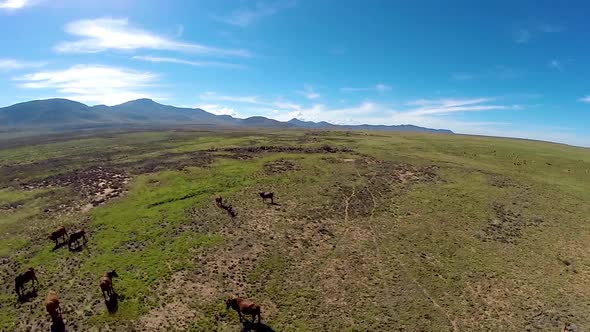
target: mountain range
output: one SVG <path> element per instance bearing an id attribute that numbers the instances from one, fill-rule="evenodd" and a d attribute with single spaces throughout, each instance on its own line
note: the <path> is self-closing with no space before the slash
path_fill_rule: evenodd
<path id="1" fill-rule="evenodd" d="M 199 108 L 184 108 L 160 104 L 150 99 L 140 99 L 113 106 L 100 105 L 90 106 L 72 100 L 55 98 L 55 99 L 37 100 L 19 103 L 8 107 L 0 108 L 0 129 L 9 130 L 44 128 L 65 129 L 110 127 L 139 125 L 144 126 L 203 125 L 226 127 L 275 128 L 339 129 L 356 130 L 414 131 L 419 132 L 453 133 L 447 129 L 433 129 L 410 125 L 336 125 L 324 121 L 320 122 L 304 121 L 297 119 L 284 122 L 259 116 L 250 117 L 244 119 L 232 117 L 228 115 L 216 115 Z"/>

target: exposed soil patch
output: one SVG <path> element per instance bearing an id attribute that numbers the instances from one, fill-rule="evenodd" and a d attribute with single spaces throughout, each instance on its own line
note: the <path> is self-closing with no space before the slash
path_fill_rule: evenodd
<path id="1" fill-rule="evenodd" d="M 13 210 L 15 210 L 21 208 L 24 204 L 24 202 L 22 201 L 17 201 L 13 202 L 7 203 L 0 205 L 0 210 L 8 211 Z"/>
<path id="2" fill-rule="evenodd" d="M 113 198 L 120 197 L 125 191 L 124 187 L 129 182 L 130 177 L 123 173 L 108 167 L 96 166 L 85 169 L 47 177 L 47 178 L 27 183 L 21 185 L 22 189 L 29 190 L 41 189 L 59 187 L 70 187 L 74 193 L 76 193 L 81 201 L 87 204 L 83 209 L 88 209 L 88 203 L 92 206 L 97 206 Z M 75 208 L 75 201 L 73 200 L 58 206 L 46 209 L 45 212 L 50 213 L 60 209 L 61 211 Z"/>
<path id="3" fill-rule="evenodd" d="M 162 307 L 151 310 L 148 314 L 142 317 L 139 322 L 139 331 L 161 331 L 182 330 L 186 330 L 197 315 L 197 311 L 191 308 L 186 304 L 177 300 L 176 301 L 163 305 Z"/>
<path id="4" fill-rule="evenodd" d="M 336 147 L 329 145 L 325 144 L 318 147 L 305 147 L 283 146 L 270 146 L 266 145 L 258 146 L 236 147 L 227 148 L 221 149 L 211 149 L 206 151 L 211 152 L 222 151 L 229 152 L 240 155 L 249 154 L 256 154 L 268 152 L 277 153 L 329 153 L 348 152 L 352 152 L 352 150 L 347 148 L 342 148 Z"/>
<path id="5" fill-rule="evenodd" d="M 265 164 L 264 167 L 265 172 L 269 174 L 283 173 L 285 172 L 297 170 L 301 169 L 300 167 L 291 161 L 284 159 L 278 159 L 280 160 L 273 161 Z"/>
<path id="6" fill-rule="evenodd" d="M 361 168 L 366 168 L 370 170 L 370 175 L 373 175 L 373 178 L 380 178 L 390 183 L 404 184 L 408 184 L 424 182 L 438 182 L 442 180 L 436 173 L 438 167 L 434 165 L 422 166 L 414 166 L 409 164 L 397 163 L 390 161 L 379 160 L 371 158 L 365 158 L 361 160 L 356 160 L 357 167 Z"/>
<path id="7" fill-rule="evenodd" d="M 492 208 L 494 212 L 494 216 L 490 220 L 488 225 L 484 230 L 484 234 L 479 238 L 483 241 L 495 241 L 510 244 L 514 244 L 517 240 L 523 236 L 523 228 L 530 226 L 537 226 L 543 223 L 543 219 L 539 218 L 535 218 L 529 222 L 525 221 L 520 213 L 511 210 L 502 204 L 495 203 Z"/>
<path id="8" fill-rule="evenodd" d="M 209 165 L 213 160 L 211 154 L 203 151 L 191 151 L 193 152 L 181 153 L 166 153 L 152 158 L 131 162 L 122 163 L 115 165 L 119 168 L 122 168 L 134 174 L 141 174 L 158 172 L 164 170 L 182 170 L 188 167 L 194 166 L 201 167 Z"/>
<path id="9" fill-rule="evenodd" d="M 490 177 L 489 182 L 492 186 L 500 188 L 518 188 L 522 186 L 511 178 L 497 175 L 495 175 Z"/>

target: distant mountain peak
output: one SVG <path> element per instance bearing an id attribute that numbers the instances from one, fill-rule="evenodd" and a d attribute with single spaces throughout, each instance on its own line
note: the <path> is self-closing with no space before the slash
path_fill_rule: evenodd
<path id="1" fill-rule="evenodd" d="M 37 100 L 20 103 L 0 109 L 0 128 L 39 128 L 48 127 L 68 129 L 98 127 L 102 128 L 117 126 L 152 125 L 157 126 L 166 125 L 170 126 L 183 125 L 206 125 L 213 126 L 263 128 L 293 128 L 316 129 L 367 130 L 402 131 L 413 131 L 447 133 L 453 133 L 449 130 L 441 130 L 425 128 L 411 125 L 337 125 L 322 121 L 318 122 L 306 121 L 295 118 L 285 122 L 260 116 L 253 116 L 245 119 L 235 118 L 228 115 L 215 115 L 199 108 L 181 108 L 169 105 L 163 105 L 149 98 L 141 98 L 114 106 L 98 105 L 91 107 L 79 102 L 61 98 Z"/>

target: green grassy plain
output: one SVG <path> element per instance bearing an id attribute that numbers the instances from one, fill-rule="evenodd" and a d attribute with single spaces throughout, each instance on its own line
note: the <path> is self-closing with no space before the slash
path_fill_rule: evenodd
<path id="1" fill-rule="evenodd" d="M 49 288 L 60 293 L 65 323 L 71 331 L 239 331 L 241 327 L 235 312 L 225 311 L 224 298 L 235 293 L 261 303 L 264 322 L 277 331 L 563 331 L 590 331 L 590 150 L 545 142 L 452 135 L 369 132 L 244 131 L 186 131 L 121 132 L 89 137 L 48 137 L 17 144 L 0 143 L 0 188 L 0 331 L 49 330 L 51 323 L 42 302 Z M 92 199 L 76 189 L 76 176 L 73 185 L 41 186 L 38 182 L 98 167 L 129 177 L 124 194 L 86 211 L 81 208 Z M 54 250 L 48 235 L 59 224 L 71 229 L 86 228 L 90 242 L 80 251 L 68 251 L 67 246 Z M 14 293 L 14 276 L 31 266 L 39 270 L 39 295 L 21 304 Z M 114 282 L 119 298 L 117 312 L 108 313 L 97 282 L 104 273 L 114 268 L 121 277 Z M 220 193 L 239 213 L 233 220 L 215 206 L 213 198 Z M 279 205 L 263 204 L 256 193 L 274 190 Z"/>

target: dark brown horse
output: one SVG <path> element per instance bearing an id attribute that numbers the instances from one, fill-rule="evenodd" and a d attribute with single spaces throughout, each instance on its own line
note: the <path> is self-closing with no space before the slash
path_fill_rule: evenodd
<path id="1" fill-rule="evenodd" d="M 118 275 L 114 269 L 113 271 L 105 273 L 103 277 L 100 280 L 100 287 L 102 291 L 104 297 L 106 302 L 106 297 L 108 294 L 109 298 L 109 300 L 114 292 L 112 278 L 117 277 L 118 277 Z"/>
<path id="2" fill-rule="evenodd" d="M 215 199 L 217 207 L 222 208 L 224 206 L 223 203 L 223 198 L 221 196 L 217 196 Z"/>
<path id="3" fill-rule="evenodd" d="M 64 226 L 60 226 L 50 235 L 50 239 L 54 241 L 55 241 L 55 246 L 57 247 L 59 244 L 58 240 L 60 239 L 64 239 L 64 241 L 67 241 L 68 234 L 65 227 Z"/>
<path id="4" fill-rule="evenodd" d="M 272 192 L 260 192 L 259 194 L 263 201 L 264 202 L 268 199 L 272 200 L 271 201 L 271 204 L 274 204 L 274 193 Z"/>
<path id="5" fill-rule="evenodd" d="M 71 246 L 74 242 L 78 247 L 80 245 L 79 241 L 82 239 L 83 240 L 83 244 L 87 243 L 87 240 L 85 236 L 85 231 L 83 230 L 78 230 L 70 235 L 68 243 L 68 246 L 71 250 Z"/>
<path id="6" fill-rule="evenodd" d="M 35 270 L 31 267 L 27 271 L 23 273 L 18 275 L 15 279 L 15 290 L 18 296 L 21 297 L 22 295 L 21 291 L 25 288 L 24 287 L 25 283 L 31 281 L 32 286 L 34 287 L 36 281 L 38 286 L 39 282 L 36 276 Z"/>
<path id="7" fill-rule="evenodd" d="M 49 291 L 47 295 L 45 303 L 47 312 L 49 313 L 53 321 L 55 321 L 62 318 L 62 313 L 60 305 L 59 298 L 56 292 L 52 291 Z"/>
<path id="8" fill-rule="evenodd" d="M 260 306 L 249 300 L 237 297 L 238 298 L 231 298 L 226 301 L 226 309 L 232 308 L 237 312 L 241 322 L 243 318 L 242 314 L 251 315 L 252 317 L 252 322 L 255 322 L 257 317 L 259 323 L 261 320 L 261 310 Z"/>

